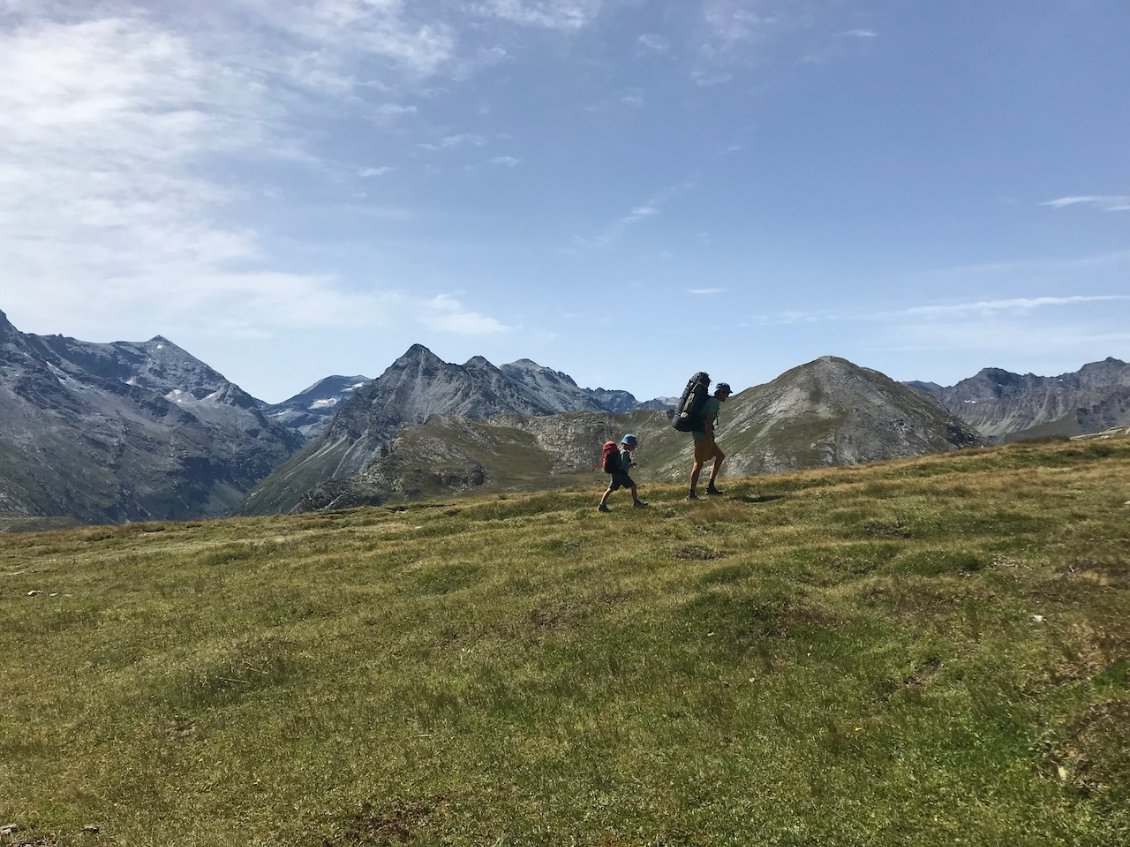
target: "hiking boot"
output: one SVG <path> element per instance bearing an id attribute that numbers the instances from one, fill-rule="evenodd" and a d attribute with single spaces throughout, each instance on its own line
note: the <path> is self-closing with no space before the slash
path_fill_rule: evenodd
<path id="1" fill-rule="evenodd" d="M 605 504 L 598 504 L 598 511 L 600 512 L 607 513 L 611 511 L 609 507 Z"/>
<path id="2" fill-rule="evenodd" d="M 638 509 L 639 508 L 646 508 L 650 506 L 646 501 L 638 500 L 633 503 L 633 507 Z"/>
<path id="3" fill-rule="evenodd" d="M 713 496 L 718 496 L 724 493 L 712 485 L 707 487 L 705 494 Z"/>
<path id="4" fill-rule="evenodd" d="M 686 498 L 688 500 L 698 500 L 699 498 L 695 491 L 691 490 L 688 494 Z"/>

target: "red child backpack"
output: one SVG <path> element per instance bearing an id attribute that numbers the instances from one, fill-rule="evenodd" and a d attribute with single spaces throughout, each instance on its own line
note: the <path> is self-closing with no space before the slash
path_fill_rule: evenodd
<path id="1" fill-rule="evenodd" d="M 619 446 L 614 440 L 609 440 L 604 443 L 602 450 L 602 466 L 604 471 L 609 474 L 614 473 L 621 468 Z"/>

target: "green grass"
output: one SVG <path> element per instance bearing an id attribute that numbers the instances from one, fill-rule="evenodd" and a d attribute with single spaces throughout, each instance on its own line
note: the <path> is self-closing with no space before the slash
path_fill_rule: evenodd
<path id="1" fill-rule="evenodd" d="M 1024 444 L 858 468 L 725 480 L 726 497 L 686 504 L 682 486 L 644 486 L 653 508 L 634 512 L 625 493 L 613 494 L 611 516 L 594 511 L 601 487 L 285 517 L 104 527 L 0 536 L 0 821 L 18 826 L 0 845 L 392 845 L 1111 845 L 1127 843 L 1130 829 L 1130 440 L 1091 443 Z"/>

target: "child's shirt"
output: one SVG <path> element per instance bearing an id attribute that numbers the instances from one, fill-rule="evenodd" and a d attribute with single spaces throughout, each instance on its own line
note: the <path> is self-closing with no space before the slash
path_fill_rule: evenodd
<path id="1" fill-rule="evenodd" d="M 626 473 L 629 471 L 633 464 L 631 452 L 625 448 L 621 448 L 620 453 L 620 462 L 621 470 Z"/>

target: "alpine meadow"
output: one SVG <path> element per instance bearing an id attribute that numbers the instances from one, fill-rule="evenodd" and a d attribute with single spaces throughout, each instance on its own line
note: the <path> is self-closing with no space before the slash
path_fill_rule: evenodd
<path id="1" fill-rule="evenodd" d="M 647 511 L 613 500 L 613 515 L 597 514 L 593 482 L 550 493 L 489 494 L 302 515 L 153 523 L 0 534 L 0 843 L 7 845 L 604 845 L 1095 845 L 1126 844 L 1130 819 L 1130 437 L 1020 443 L 868 465 L 726 479 L 725 496 L 687 504 L 681 485 L 646 484 Z"/>

